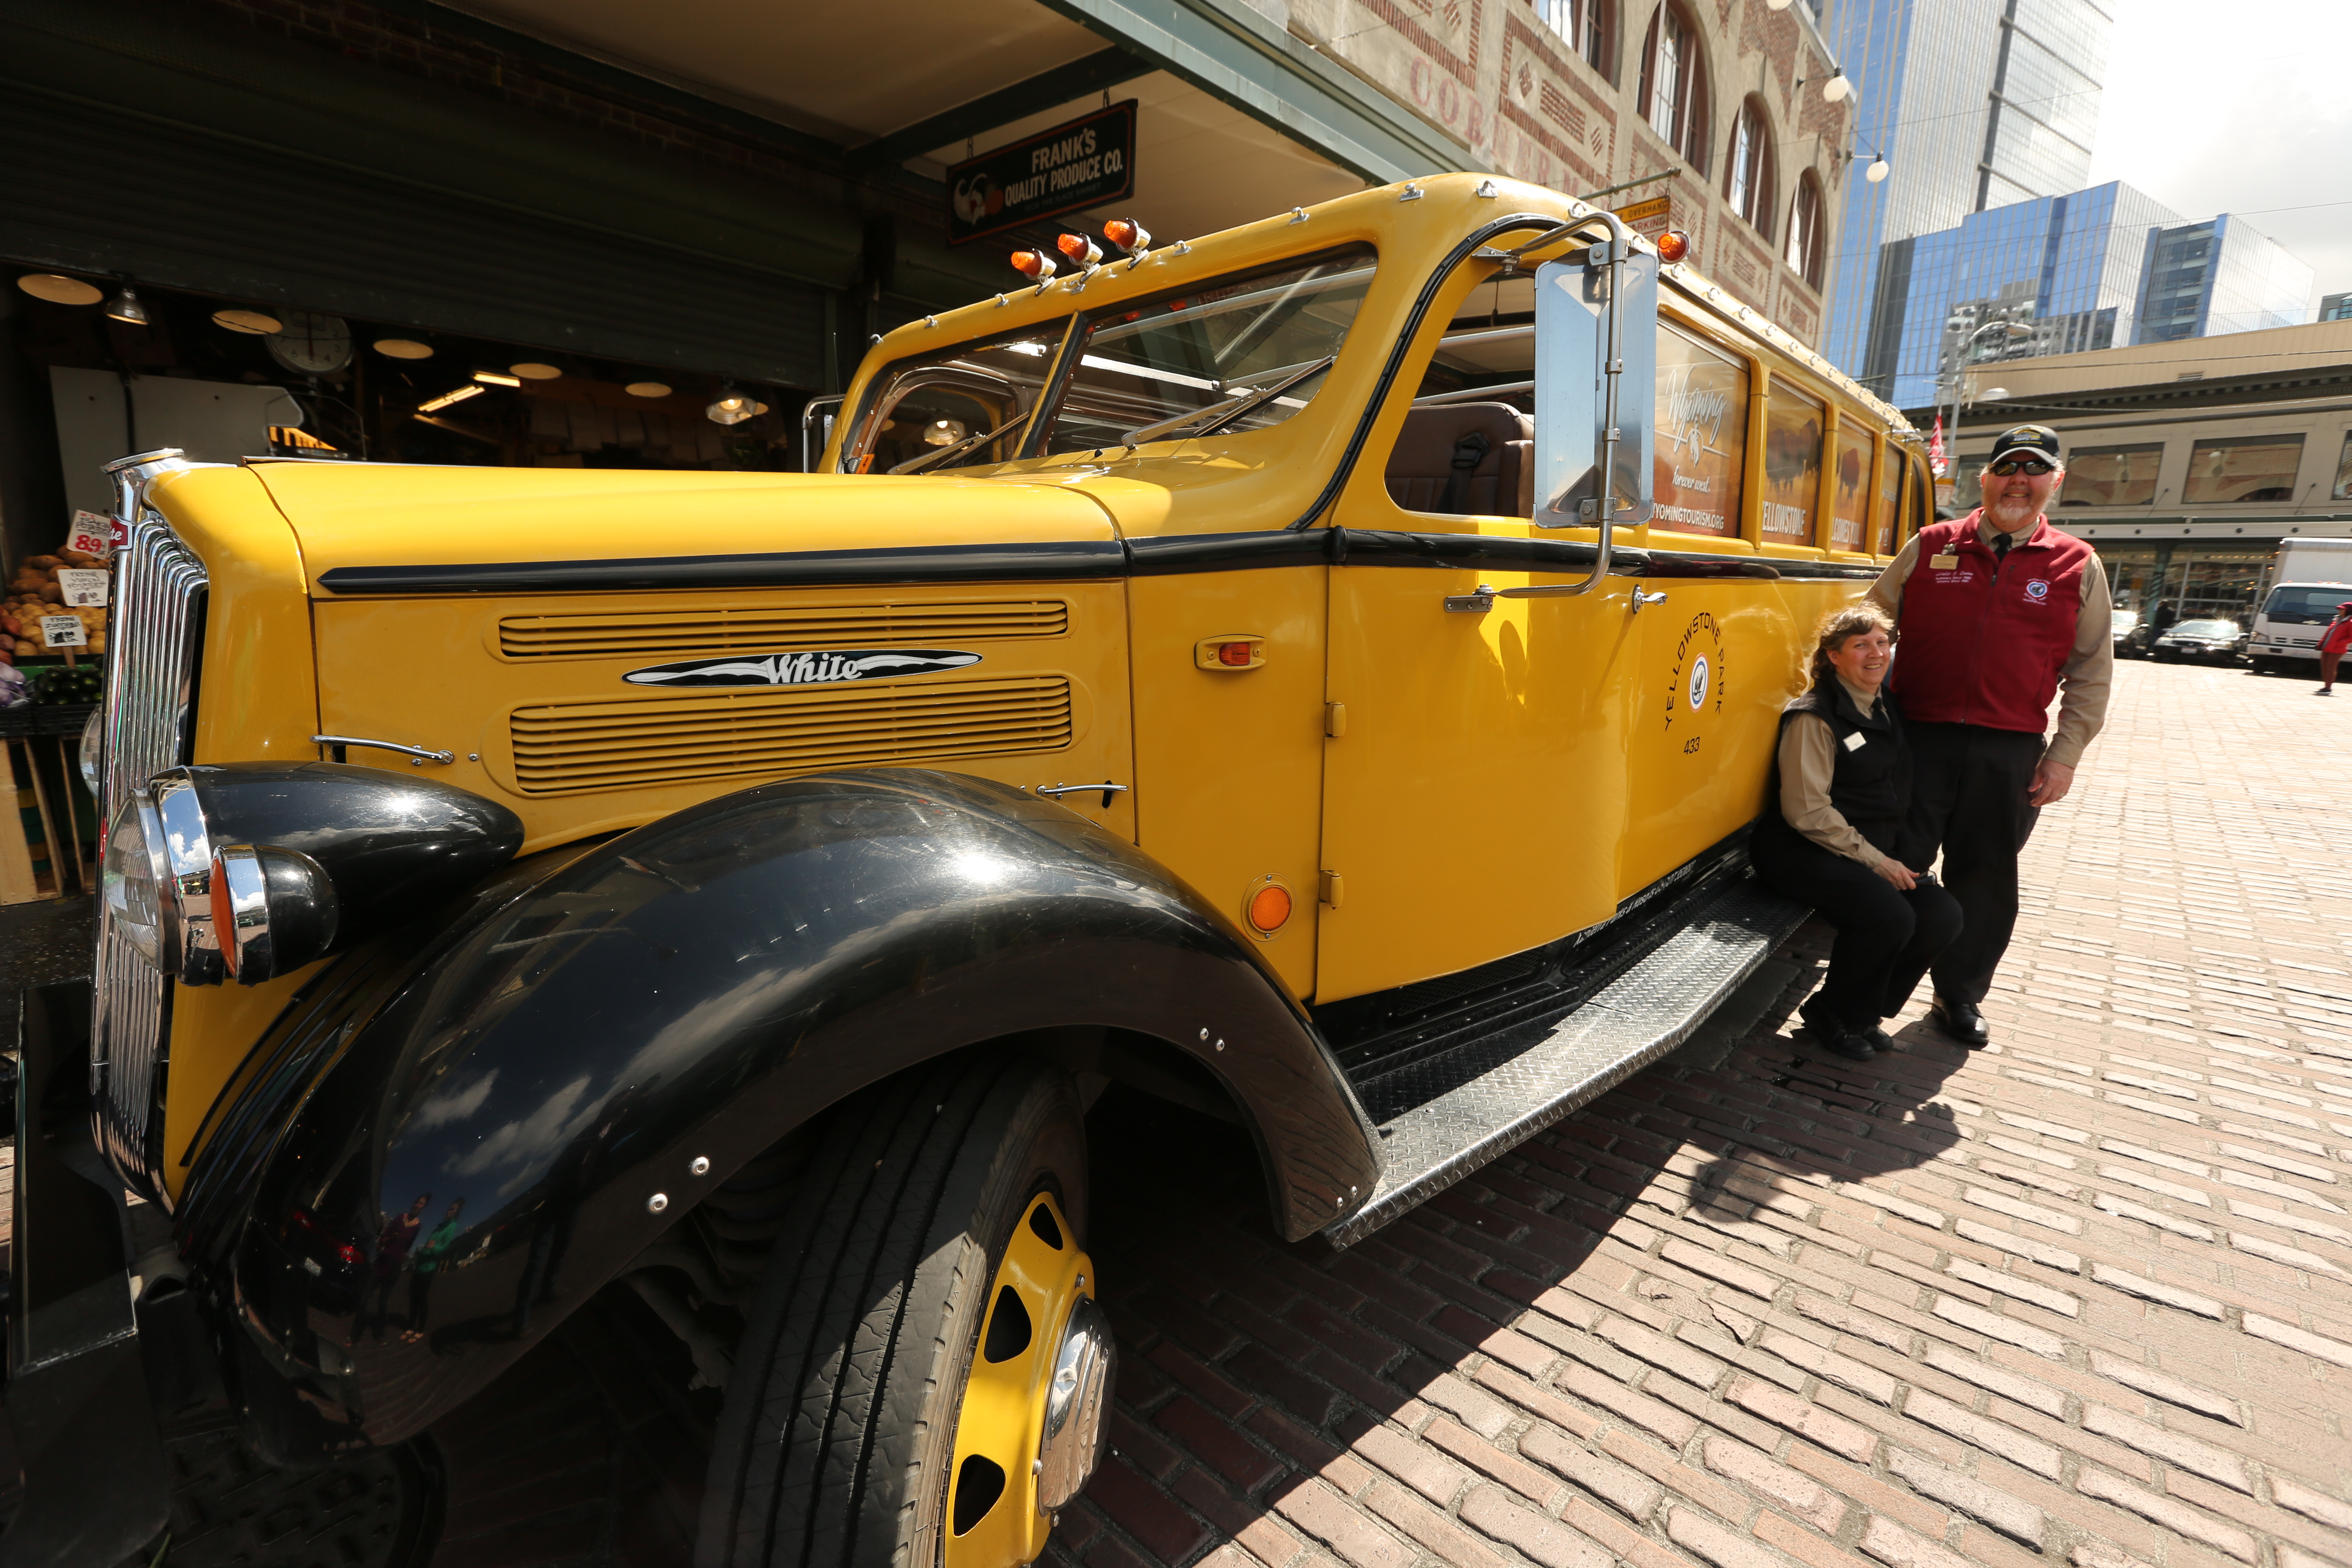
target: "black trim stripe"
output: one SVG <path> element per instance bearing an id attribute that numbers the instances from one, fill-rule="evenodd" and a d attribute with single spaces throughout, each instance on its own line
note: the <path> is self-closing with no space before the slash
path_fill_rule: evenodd
<path id="1" fill-rule="evenodd" d="M 1126 553 L 1118 542 L 1106 540 L 885 548 L 764 553 L 689 555 L 588 561 L 332 568 L 319 576 L 320 585 L 339 595 L 471 593 L 605 592 L 642 589 L 726 588 L 1108 579 L 1128 575 Z"/>
<path id="2" fill-rule="evenodd" d="M 563 592 L 1098 580 L 1325 564 L 1512 572 L 1589 572 L 1598 552 L 1592 543 L 1566 540 L 1369 530 L 1328 529 L 1139 538 L 1123 542 L 1083 541 L 563 562 L 334 568 L 320 575 L 320 585 L 339 595 Z M 1704 554 L 1612 546 L 1612 576 L 1687 579 L 1875 579 L 1881 568 L 1855 563 Z"/>

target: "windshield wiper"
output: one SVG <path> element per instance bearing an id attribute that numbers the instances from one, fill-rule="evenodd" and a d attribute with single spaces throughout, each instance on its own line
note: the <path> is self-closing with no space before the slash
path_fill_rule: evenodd
<path id="1" fill-rule="evenodd" d="M 889 475 L 916 473 L 977 448 L 996 438 L 1020 421 L 1024 416 L 1017 415 L 993 428 L 970 436 L 955 443 L 919 456 L 895 466 L 887 471 Z"/>
<path id="2" fill-rule="evenodd" d="M 1328 370 L 1338 358 L 1336 353 L 1313 362 L 1264 387 L 1254 390 L 1246 389 L 1228 400 L 1131 430 L 1123 438 L 1129 448 L 1180 432 L 1193 437 L 1212 435 L 1297 385 Z"/>

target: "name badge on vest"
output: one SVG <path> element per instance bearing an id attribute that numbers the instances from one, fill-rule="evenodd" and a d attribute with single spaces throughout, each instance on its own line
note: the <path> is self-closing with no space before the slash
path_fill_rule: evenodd
<path id="1" fill-rule="evenodd" d="M 1929 563 L 1932 570 L 1948 570 L 1956 569 L 1959 563 L 1958 552 L 1932 555 Z"/>
<path id="2" fill-rule="evenodd" d="M 1848 734 L 1842 743 L 1848 751 L 1857 751 L 1868 742 L 1866 733 L 1857 731 Z"/>

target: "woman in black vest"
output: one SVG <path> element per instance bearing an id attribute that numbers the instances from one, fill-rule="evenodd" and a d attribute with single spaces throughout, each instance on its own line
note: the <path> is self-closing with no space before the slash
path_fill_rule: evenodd
<path id="1" fill-rule="evenodd" d="M 1839 1056 L 1864 1061 L 1894 1045 L 1878 1023 L 1898 1012 L 1935 957 L 1960 931 L 1962 914 L 1951 894 L 1894 858 L 1891 851 L 1909 805 L 1911 758 L 1895 700 L 1881 689 L 1893 656 L 1893 627 L 1882 612 L 1865 603 L 1833 614 L 1822 623 L 1810 665 L 1810 685 L 1783 712 L 1768 807 L 1751 835 L 1751 856 L 1758 873 L 1775 891 L 1813 907 L 1838 932 L 1827 978 L 1800 1011 L 1815 1039 Z"/>

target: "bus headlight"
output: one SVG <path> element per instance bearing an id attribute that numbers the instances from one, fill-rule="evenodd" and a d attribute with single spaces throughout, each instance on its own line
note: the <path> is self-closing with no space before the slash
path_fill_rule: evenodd
<path id="1" fill-rule="evenodd" d="M 357 765 L 231 763 L 172 769 L 136 787 L 110 826 L 101 883 L 112 927 L 163 974 L 184 984 L 262 984 L 417 918 L 510 859 L 523 841 L 523 824 L 507 808 L 457 787 Z"/>
<path id="2" fill-rule="evenodd" d="M 115 929 L 153 966 L 163 970 L 163 935 L 165 897 L 161 875 L 151 852 L 152 805 L 136 795 L 123 805 L 110 826 L 100 870 L 101 895 Z"/>

